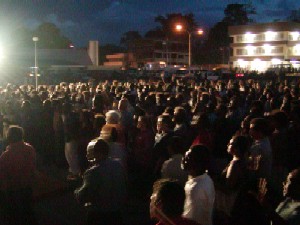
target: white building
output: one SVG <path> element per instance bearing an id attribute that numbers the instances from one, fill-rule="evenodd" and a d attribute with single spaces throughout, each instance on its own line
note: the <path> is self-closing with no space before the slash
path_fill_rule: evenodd
<path id="1" fill-rule="evenodd" d="M 273 22 L 275 23 L 255 24 L 251 25 L 233 26 L 229 27 L 229 35 L 233 40 L 231 45 L 232 51 L 232 56 L 229 58 L 233 68 L 239 68 L 242 70 L 256 70 L 260 72 L 264 72 L 271 67 L 293 67 L 299 69 L 300 67 L 300 23 L 290 22 Z"/>

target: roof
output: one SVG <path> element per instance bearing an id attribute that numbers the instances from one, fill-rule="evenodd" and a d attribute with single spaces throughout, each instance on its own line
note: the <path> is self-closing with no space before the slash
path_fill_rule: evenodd
<path id="1" fill-rule="evenodd" d="M 229 26 L 228 30 L 230 35 L 235 35 L 242 34 L 246 32 L 258 33 L 268 31 L 277 31 L 275 32 L 282 31 L 299 31 L 300 29 L 300 23 L 293 22 L 289 22 L 285 21 L 286 22 L 278 22 L 266 23 L 262 23 L 247 25 Z"/>

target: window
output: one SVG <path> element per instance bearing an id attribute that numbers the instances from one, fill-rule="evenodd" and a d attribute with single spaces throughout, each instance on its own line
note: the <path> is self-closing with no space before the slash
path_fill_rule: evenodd
<path id="1" fill-rule="evenodd" d="M 261 47 L 257 47 L 253 52 L 253 54 L 256 54 L 254 55 L 259 54 L 264 54 L 265 53 L 265 49 L 264 49 Z"/>
<path id="2" fill-rule="evenodd" d="M 238 35 L 236 39 L 238 43 L 239 42 L 244 42 L 245 40 L 243 35 Z"/>
<path id="3" fill-rule="evenodd" d="M 247 55 L 247 50 L 245 49 L 237 49 L 236 51 L 236 55 Z"/>
<path id="4" fill-rule="evenodd" d="M 183 59 L 184 57 L 184 55 L 178 55 L 178 59 Z"/>
<path id="5" fill-rule="evenodd" d="M 279 53 L 283 53 L 283 47 L 276 47 L 272 49 L 271 52 L 273 54 Z"/>
<path id="6" fill-rule="evenodd" d="M 173 53 L 171 55 L 172 60 L 173 59 L 178 58 L 176 56 L 178 55 Z"/>

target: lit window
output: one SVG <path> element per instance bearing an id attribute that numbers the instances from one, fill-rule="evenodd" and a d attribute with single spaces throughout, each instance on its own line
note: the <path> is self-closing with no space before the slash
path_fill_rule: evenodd
<path id="1" fill-rule="evenodd" d="M 245 35 L 246 39 L 246 41 L 252 43 L 254 41 L 255 35 L 249 32 L 248 31 Z"/>
<path id="2" fill-rule="evenodd" d="M 253 55 L 254 53 L 255 47 L 253 46 L 246 46 L 246 47 L 248 54 L 249 55 Z"/>
<path id="3" fill-rule="evenodd" d="M 266 54 L 271 54 L 273 47 L 268 44 L 266 44 L 262 47 L 264 47 L 265 53 Z"/>
<path id="4" fill-rule="evenodd" d="M 299 32 L 291 32 L 292 40 L 295 40 L 293 41 L 298 40 L 299 36 Z"/>
<path id="5" fill-rule="evenodd" d="M 271 31 L 267 31 L 265 34 L 266 41 L 273 41 L 275 39 L 276 33 Z"/>

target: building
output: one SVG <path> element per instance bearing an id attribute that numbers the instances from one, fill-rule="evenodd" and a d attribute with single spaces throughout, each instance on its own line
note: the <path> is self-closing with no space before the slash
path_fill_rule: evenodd
<path id="1" fill-rule="evenodd" d="M 141 39 L 137 39 L 131 46 L 129 51 L 132 52 L 135 58 L 137 67 L 141 67 L 145 66 L 148 62 L 165 62 L 167 66 L 170 65 L 188 65 L 188 43 L 183 43 L 182 41 L 168 40 Z"/>
<path id="2" fill-rule="evenodd" d="M 233 26 L 229 27 L 229 34 L 233 41 L 231 45 L 232 51 L 232 56 L 229 58 L 233 68 L 237 68 L 242 70 L 246 70 L 264 72 L 269 68 L 282 67 L 293 67 L 299 69 L 300 63 L 300 23 L 290 22 L 276 22 L 272 23 L 256 24 L 251 25 Z"/>
<path id="3" fill-rule="evenodd" d="M 106 60 L 108 61 L 103 63 L 105 64 L 102 66 L 108 67 L 112 69 L 119 69 L 119 70 L 132 67 L 136 67 L 136 64 L 133 62 L 135 61 L 134 57 L 132 53 L 115 53 L 117 54 L 106 55 Z"/>

